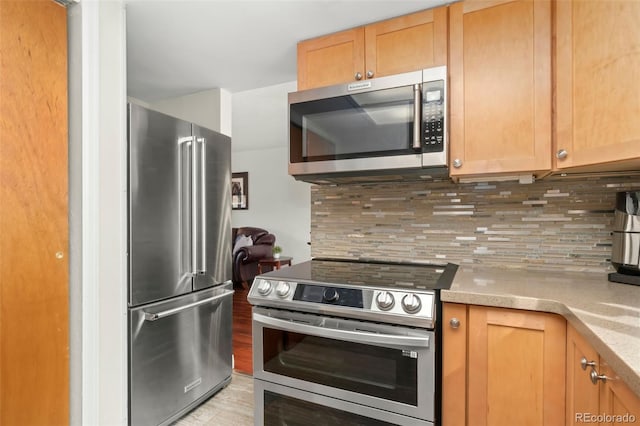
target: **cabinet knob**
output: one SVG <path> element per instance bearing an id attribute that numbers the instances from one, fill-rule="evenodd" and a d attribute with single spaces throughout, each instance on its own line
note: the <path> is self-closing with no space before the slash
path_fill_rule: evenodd
<path id="1" fill-rule="evenodd" d="M 368 78 L 373 78 L 374 76 L 374 72 L 372 70 L 368 70 L 366 76 Z"/>
<path id="2" fill-rule="evenodd" d="M 580 363 L 582 369 L 585 370 L 586 370 L 587 366 L 594 367 L 596 366 L 596 362 L 594 361 L 589 361 L 584 357 L 582 357 Z"/>
<path id="3" fill-rule="evenodd" d="M 449 323 L 450 323 L 451 328 L 458 329 L 460 325 L 460 323 L 459 319 L 458 319 L 454 317 L 454 318 L 451 319 Z"/>
<path id="4" fill-rule="evenodd" d="M 599 380 L 606 382 L 606 378 L 607 379 L 606 375 L 599 375 L 596 371 L 595 369 L 592 369 L 590 373 L 590 378 L 592 383 L 595 385 L 597 384 Z"/>
<path id="5" fill-rule="evenodd" d="M 356 72 L 354 77 L 355 77 L 356 80 L 361 80 L 362 78 L 362 74 L 360 72 Z"/>
<path id="6" fill-rule="evenodd" d="M 568 152 L 564 149 L 560 149 L 556 154 L 557 159 L 563 160 L 564 159 L 568 156 Z"/>
<path id="7" fill-rule="evenodd" d="M 459 168 L 463 165 L 462 160 L 458 159 L 454 159 L 453 163 L 453 167 L 455 168 Z"/>

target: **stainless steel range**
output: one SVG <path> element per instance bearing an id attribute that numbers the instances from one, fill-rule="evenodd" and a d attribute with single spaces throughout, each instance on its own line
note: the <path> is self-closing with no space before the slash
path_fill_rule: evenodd
<path id="1" fill-rule="evenodd" d="M 256 425 L 314 424 L 333 425 L 383 425 L 388 424 L 411 425 L 433 425 L 439 423 L 440 391 L 440 307 L 439 290 L 450 286 L 457 269 L 456 264 L 434 265 L 327 259 L 316 259 L 256 277 L 247 299 L 253 306 L 253 327 L 255 418 Z"/>

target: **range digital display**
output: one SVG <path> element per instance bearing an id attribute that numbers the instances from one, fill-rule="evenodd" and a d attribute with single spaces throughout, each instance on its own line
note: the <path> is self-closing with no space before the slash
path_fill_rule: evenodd
<path id="1" fill-rule="evenodd" d="M 363 300 L 362 289 L 342 288 L 304 284 L 298 284 L 293 299 L 301 301 L 351 307 L 359 308 L 363 308 Z"/>

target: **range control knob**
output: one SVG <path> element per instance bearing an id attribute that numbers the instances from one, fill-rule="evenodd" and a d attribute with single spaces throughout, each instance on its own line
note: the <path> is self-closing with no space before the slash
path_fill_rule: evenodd
<path id="1" fill-rule="evenodd" d="M 421 308 L 421 303 L 420 299 L 417 295 L 411 294 L 407 294 L 402 299 L 402 306 L 405 312 L 412 314 L 418 312 Z"/>
<path id="2" fill-rule="evenodd" d="M 394 297 L 389 291 L 379 292 L 376 298 L 376 304 L 379 309 L 386 311 L 392 309 L 395 303 Z"/>
<path id="3" fill-rule="evenodd" d="M 339 295 L 338 291 L 334 288 L 326 288 L 323 293 L 323 299 L 328 302 L 334 302 L 338 300 L 339 299 Z"/>
<path id="4" fill-rule="evenodd" d="M 281 282 L 277 285 L 276 289 L 276 293 L 279 297 L 284 298 L 288 296 L 290 292 L 290 287 L 289 283 L 285 282 Z"/>
<path id="5" fill-rule="evenodd" d="M 272 285 L 270 281 L 265 280 L 261 280 L 259 284 L 258 285 L 257 290 L 259 294 L 264 296 L 268 295 L 271 291 L 272 289 Z"/>

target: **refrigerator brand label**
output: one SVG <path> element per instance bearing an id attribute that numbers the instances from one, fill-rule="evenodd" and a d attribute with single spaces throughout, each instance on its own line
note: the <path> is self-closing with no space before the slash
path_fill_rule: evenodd
<path id="1" fill-rule="evenodd" d="M 403 356 L 415 359 L 418 357 L 417 351 L 403 350 L 402 353 Z"/>
<path id="2" fill-rule="evenodd" d="M 186 393 L 190 391 L 198 386 L 202 383 L 202 379 L 200 378 L 196 379 L 196 380 L 189 384 L 184 387 L 184 393 Z"/>
<path id="3" fill-rule="evenodd" d="M 371 82 L 361 82 L 359 83 L 352 83 L 347 86 L 348 91 L 365 89 L 367 88 L 371 88 L 372 86 Z"/>

